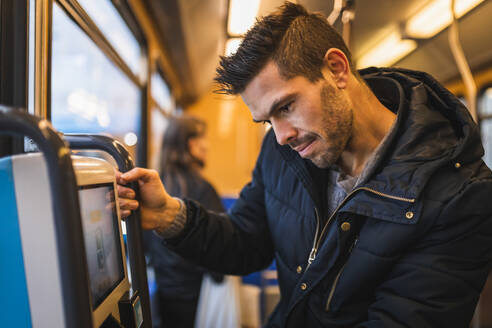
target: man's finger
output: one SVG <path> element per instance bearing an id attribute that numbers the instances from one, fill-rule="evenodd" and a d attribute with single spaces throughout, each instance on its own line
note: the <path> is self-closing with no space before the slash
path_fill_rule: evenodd
<path id="1" fill-rule="evenodd" d="M 117 187 L 118 195 L 120 198 L 135 199 L 136 195 L 133 189 L 121 186 L 122 185 L 118 185 Z"/>
<path id="2" fill-rule="evenodd" d="M 135 210 L 137 209 L 139 205 L 138 201 L 130 199 L 121 199 L 120 197 L 119 203 L 120 209 L 123 210 Z"/>
<path id="3" fill-rule="evenodd" d="M 121 219 L 125 220 L 123 219 L 126 219 L 129 215 L 130 217 L 131 211 L 129 210 L 120 210 L 120 213 Z"/>
<path id="4" fill-rule="evenodd" d="M 121 180 L 122 173 L 117 169 L 115 167 L 115 174 L 116 182 L 119 184 L 125 184 L 127 183 L 122 183 Z"/>
<path id="5" fill-rule="evenodd" d="M 145 182 L 157 178 L 159 178 L 158 174 L 155 170 L 151 170 L 137 167 L 129 171 L 122 174 L 119 178 L 119 183 L 124 184 L 138 180 L 141 180 Z"/>

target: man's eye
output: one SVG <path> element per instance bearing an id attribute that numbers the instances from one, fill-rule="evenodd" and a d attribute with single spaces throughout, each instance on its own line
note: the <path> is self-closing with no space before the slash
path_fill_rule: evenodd
<path id="1" fill-rule="evenodd" d="M 291 104 L 293 103 L 289 103 L 285 105 L 284 105 L 280 107 L 279 106 L 279 111 L 285 113 L 289 112 L 291 108 Z"/>

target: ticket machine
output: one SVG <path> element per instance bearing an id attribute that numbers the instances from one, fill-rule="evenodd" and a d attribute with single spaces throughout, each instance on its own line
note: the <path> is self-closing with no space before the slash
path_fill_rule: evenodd
<path id="1" fill-rule="evenodd" d="M 0 303 L 3 327 L 121 327 L 130 328 L 151 327 L 150 321 L 145 318 L 146 303 L 141 296 L 149 292 L 133 287 L 129 277 L 115 190 L 116 186 L 113 167 L 104 160 L 71 155 L 67 145 L 47 122 L 15 110 L 0 107 L 0 133 L 31 137 L 38 145 L 40 152 L 23 154 L 0 158 L 0 207 L 2 211 L 3 227 L 0 231 L 0 287 L 5 294 Z"/>

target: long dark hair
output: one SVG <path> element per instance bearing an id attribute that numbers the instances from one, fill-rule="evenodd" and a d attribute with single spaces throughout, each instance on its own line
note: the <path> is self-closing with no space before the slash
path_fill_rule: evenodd
<path id="1" fill-rule="evenodd" d="M 203 167 L 204 163 L 199 159 L 195 158 L 190 152 L 188 141 L 192 138 L 204 136 L 206 129 L 206 123 L 198 118 L 190 116 L 171 117 L 163 137 L 161 156 L 161 165 L 160 167 L 161 177 L 168 191 L 172 194 L 178 196 L 182 196 L 186 195 L 188 191 L 187 183 L 193 175 L 198 175 L 197 167 Z"/>

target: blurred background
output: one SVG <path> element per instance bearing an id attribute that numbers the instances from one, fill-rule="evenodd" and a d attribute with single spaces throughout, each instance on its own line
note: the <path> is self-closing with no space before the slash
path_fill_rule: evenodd
<path id="1" fill-rule="evenodd" d="M 215 186 L 227 207 L 232 204 L 242 188 L 249 180 L 267 127 L 253 123 L 248 109 L 239 97 L 214 94 L 213 76 L 220 57 L 234 52 L 243 35 L 257 18 L 267 14 L 284 2 L 276 0 L 0 0 L 0 103 L 25 108 L 32 113 L 50 120 L 57 130 L 67 133 L 100 133 L 114 136 L 129 148 L 139 166 L 158 169 L 162 138 L 170 116 L 185 113 L 202 118 L 208 125 L 208 161 L 202 175 Z M 296 0 L 309 10 L 319 12 L 344 36 L 358 68 L 370 66 L 395 66 L 428 72 L 453 92 L 467 105 L 479 124 L 485 148 L 485 162 L 492 167 L 492 0 L 454 0 L 454 21 L 451 0 Z M 258 287 L 262 294 L 260 315 L 271 310 L 279 293 L 275 288 L 275 270 L 273 265 L 271 270 L 245 278 L 246 282 Z M 488 310 L 490 288 L 486 288 L 479 311 L 480 322 L 475 320 L 475 326 L 492 326 L 492 317 Z M 0 140 L 0 153 L 12 153 L 18 145 Z"/>

